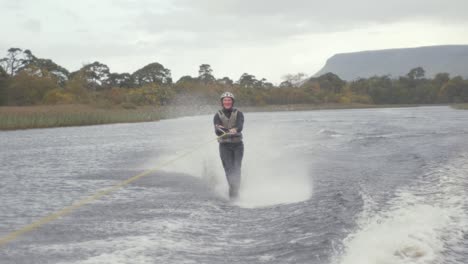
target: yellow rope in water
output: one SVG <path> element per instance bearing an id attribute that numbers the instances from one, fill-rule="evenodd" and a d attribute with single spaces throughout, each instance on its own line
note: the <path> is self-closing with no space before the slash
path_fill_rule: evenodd
<path id="1" fill-rule="evenodd" d="M 66 215 L 77 209 L 98 199 L 110 193 L 154 172 L 194 152 L 203 146 L 226 135 L 226 133 L 224 133 L 215 139 L 212 139 L 201 144 L 191 150 L 184 153 L 180 155 L 173 159 L 167 161 L 154 168 L 148 170 L 136 175 L 129 178 L 113 186 L 97 192 L 96 193 L 81 200 L 70 206 L 64 208 L 54 213 L 42 218 L 37 221 L 30 224 L 20 229 L 10 233 L 0 238 L 0 247 L 16 239 L 20 236 L 26 233 L 34 230 L 61 217 Z"/>

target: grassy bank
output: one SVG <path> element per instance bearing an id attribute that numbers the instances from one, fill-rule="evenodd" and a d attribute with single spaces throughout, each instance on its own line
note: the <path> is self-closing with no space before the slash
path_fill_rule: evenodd
<path id="1" fill-rule="evenodd" d="M 468 103 L 464 103 L 466 104 L 457 104 L 451 105 L 453 108 L 458 109 L 468 110 Z"/>
<path id="2" fill-rule="evenodd" d="M 154 121 L 163 119 L 206 114 L 213 114 L 219 109 L 219 105 L 196 105 L 176 106 L 152 107 L 141 107 L 134 109 L 124 109 L 120 107 L 102 108 L 86 105 L 45 105 L 41 106 L 13 107 L 0 107 L 0 130 L 8 130 L 38 128 L 91 125 L 117 123 L 143 122 Z M 314 105 L 308 104 L 296 105 L 282 105 L 252 106 L 238 107 L 245 112 L 259 112 L 292 111 L 320 110 L 329 109 L 350 109 L 373 108 L 416 107 L 420 105 L 380 105 L 358 104 L 318 104 Z M 468 109 L 468 104 L 462 105 L 454 105 L 453 107 L 461 109 Z"/>
<path id="3" fill-rule="evenodd" d="M 66 126 L 77 126 L 103 124 L 116 123 L 136 122 L 155 121 L 161 119 L 161 114 L 158 108 L 148 107 L 133 109 L 113 108 L 103 109 L 85 105 L 54 105 L 52 106 L 39 106 L 17 107 L 0 107 L 0 130 L 26 129 L 33 128 L 61 127 Z"/>

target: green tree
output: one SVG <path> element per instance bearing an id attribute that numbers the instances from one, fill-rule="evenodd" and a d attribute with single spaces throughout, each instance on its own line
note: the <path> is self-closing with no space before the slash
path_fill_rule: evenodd
<path id="1" fill-rule="evenodd" d="M 245 88 L 252 88 L 256 87 L 258 81 L 255 76 L 247 73 L 245 73 L 241 75 L 241 76 L 237 83 L 238 83 L 240 87 Z"/>
<path id="2" fill-rule="evenodd" d="M 59 89 L 54 89 L 50 90 L 45 94 L 43 99 L 42 102 L 46 104 L 69 104 L 76 103 L 76 99 L 72 93 L 68 92 L 62 88 L 57 88 Z"/>
<path id="3" fill-rule="evenodd" d="M 132 77 L 135 82 L 136 86 L 142 86 L 146 84 L 150 84 L 153 83 L 161 85 L 172 85 L 171 70 L 167 69 L 162 65 L 158 63 L 151 63 L 133 73 Z"/>
<path id="4" fill-rule="evenodd" d="M 418 103 L 425 103 L 426 100 L 428 100 L 427 91 L 429 85 L 424 77 L 426 73 L 422 67 L 417 67 L 410 70 L 406 76 L 401 76 L 396 83 L 394 91 L 392 91 L 392 98 L 394 99 L 394 103 L 403 103 L 407 104 Z"/>
<path id="5" fill-rule="evenodd" d="M 208 64 L 203 64 L 199 66 L 199 75 L 198 79 L 204 83 L 212 83 L 216 80 L 212 73 L 213 71 L 210 65 Z"/>
<path id="6" fill-rule="evenodd" d="M 4 67 L 0 66 L 0 77 L 7 77 L 8 74 L 7 73 L 3 68 Z"/>
<path id="7" fill-rule="evenodd" d="M 184 76 L 183 76 L 175 83 L 174 88 L 177 93 L 184 93 L 184 94 L 192 92 L 193 93 L 197 86 L 199 82 L 197 78 L 194 78 L 188 75 Z"/>
<path id="8" fill-rule="evenodd" d="M 330 92 L 337 93 L 341 92 L 341 91 L 346 83 L 337 75 L 333 73 L 327 73 L 323 75 L 318 77 L 317 79 L 320 84 L 321 88 L 322 89 Z"/>
<path id="9" fill-rule="evenodd" d="M 54 89 L 58 89 L 57 81 L 49 76 L 38 76 L 27 71 L 23 70 L 12 77 L 6 90 L 8 104 L 17 105 L 29 105 L 38 104 L 42 102 L 47 92 Z"/>
<path id="10" fill-rule="evenodd" d="M 281 88 L 293 88 L 294 86 L 294 85 L 291 81 L 287 80 L 284 81 L 279 84 L 280 89 Z"/>
<path id="11" fill-rule="evenodd" d="M 7 64 L 17 66 L 11 66 L 14 75 L 24 70 L 30 70 L 32 69 L 40 71 L 42 75 L 47 75 L 45 74 L 53 75 L 59 84 L 63 86 L 68 79 L 69 75 L 68 70 L 58 65 L 50 59 L 44 59 L 38 58 L 29 50 L 22 50 L 18 48 L 11 48 L 8 57 L 3 59 Z"/>
<path id="12" fill-rule="evenodd" d="M 22 49 L 18 48 L 9 48 L 8 51 L 7 56 L 1 59 L 0 60 L 0 65 L 10 76 L 14 76 L 23 67 L 28 64 L 28 60 L 27 56 L 28 52 L 24 53 Z"/>
<path id="13" fill-rule="evenodd" d="M 334 93 L 340 93 L 346 83 L 346 82 L 339 78 L 339 76 L 333 73 L 329 72 L 329 73 L 324 74 L 316 78 L 311 78 L 306 81 L 302 86 L 302 87 L 306 87 L 314 83 L 315 82 L 319 82 L 321 91 L 325 92 Z"/>
<path id="14" fill-rule="evenodd" d="M 7 85 L 8 75 L 4 69 L 0 66 L 0 105 L 2 105 L 6 104 L 6 100 L 7 100 L 6 96 L 6 91 Z"/>
<path id="15" fill-rule="evenodd" d="M 85 75 L 83 71 L 80 71 L 73 73 L 70 78 L 65 87 L 65 91 L 73 95 L 73 97 L 76 103 L 89 103 L 91 99 L 91 97 L 87 88 L 88 83 L 87 82 Z"/>
<path id="16" fill-rule="evenodd" d="M 122 74 L 116 73 L 111 73 L 109 76 L 108 82 L 109 86 L 113 87 L 126 88 L 132 88 L 134 85 L 134 81 L 132 75 L 131 75 L 128 73 L 120 73 Z"/>
<path id="17" fill-rule="evenodd" d="M 86 87 L 91 90 L 95 91 L 100 90 L 107 88 L 110 88 L 109 82 L 110 70 L 108 66 L 102 63 L 96 61 L 92 63 L 84 65 L 80 70 L 71 74 L 71 78 L 78 74 L 80 75 L 80 78 L 84 78 L 86 81 Z"/>
<path id="18" fill-rule="evenodd" d="M 350 88 L 351 92 L 358 94 L 369 94 L 370 88 L 370 82 L 368 81 L 369 80 L 364 78 L 360 78 L 356 80 L 355 80 L 350 83 Z"/>
<path id="19" fill-rule="evenodd" d="M 408 72 L 407 76 L 409 79 L 414 80 L 421 79 L 425 77 L 425 70 L 421 67 L 417 67 L 412 69 Z"/>
<path id="20" fill-rule="evenodd" d="M 35 67 L 41 70 L 41 71 L 45 71 L 53 75 L 54 75 L 57 80 L 59 85 L 64 86 L 69 77 L 70 74 L 68 70 L 49 59 L 43 59 L 34 57 L 29 63 L 26 67 Z"/>
<path id="21" fill-rule="evenodd" d="M 234 81 L 228 77 L 224 77 L 222 78 L 217 80 L 218 83 L 224 86 L 231 87 L 234 83 Z"/>
<path id="22" fill-rule="evenodd" d="M 292 74 L 287 74 L 282 77 L 283 81 L 283 86 L 291 86 L 298 87 L 307 80 L 308 77 L 307 74 L 306 74 L 302 72 L 298 72 L 300 73 Z"/>
<path id="23" fill-rule="evenodd" d="M 468 81 L 464 80 L 461 76 L 456 76 L 449 81 L 442 87 L 440 96 L 443 98 L 442 100 L 449 103 L 457 103 L 468 102 Z"/>
<path id="24" fill-rule="evenodd" d="M 390 76 L 375 76 L 368 79 L 369 84 L 369 94 L 373 102 L 377 104 L 382 104 L 395 103 L 395 99 L 393 94 L 392 93 L 393 85 L 392 80 L 388 77 Z"/>
<path id="25" fill-rule="evenodd" d="M 411 103 L 424 104 L 436 103 L 438 95 L 439 91 L 439 88 L 432 83 L 432 82 L 428 80 L 424 80 L 424 81 L 419 82 L 410 95 L 412 97 L 411 99 Z"/>
<path id="26" fill-rule="evenodd" d="M 155 83 L 151 83 L 141 87 L 130 90 L 129 93 L 128 100 L 132 103 L 138 105 L 165 105 L 169 103 L 174 97 L 174 92 L 172 88 L 166 85 L 159 85 Z"/>
<path id="27" fill-rule="evenodd" d="M 441 87 L 445 84 L 450 80 L 450 76 L 449 73 L 440 73 L 436 74 L 433 80 L 433 82 L 436 86 Z"/>
<path id="28" fill-rule="evenodd" d="M 256 86 L 256 88 L 260 88 L 269 89 L 274 87 L 274 85 L 270 82 L 268 82 L 266 78 L 262 78 L 261 80 L 257 81 Z"/>

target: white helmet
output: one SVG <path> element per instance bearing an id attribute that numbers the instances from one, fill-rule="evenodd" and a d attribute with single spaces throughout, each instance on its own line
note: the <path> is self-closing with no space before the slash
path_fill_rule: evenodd
<path id="1" fill-rule="evenodd" d="M 221 100 L 224 100 L 222 99 L 227 97 L 231 98 L 232 100 L 236 100 L 235 99 L 234 95 L 230 92 L 224 92 L 220 97 Z"/>

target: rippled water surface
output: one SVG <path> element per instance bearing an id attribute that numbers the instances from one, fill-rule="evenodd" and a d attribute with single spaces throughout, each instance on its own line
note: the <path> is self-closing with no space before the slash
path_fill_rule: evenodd
<path id="1" fill-rule="evenodd" d="M 22 235 L 0 247 L 0 263 L 328 263 L 332 264 L 449 263 L 468 263 L 468 112 L 444 107 L 418 107 L 409 108 L 311 111 L 310 112 L 245 113 L 245 150 L 241 199 L 234 203 L 228 202 L 226 185 L 211 124 L 213 116 L 198 116 L 151 123 L 127 124 L 0 132 L 0 236 L 4 236 L 95 193 L 149 169 L 158 168 L 146 176 L 70 213 Z M 159 166 L 170 160 L 176 160 L 163 167 Z"/>

